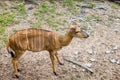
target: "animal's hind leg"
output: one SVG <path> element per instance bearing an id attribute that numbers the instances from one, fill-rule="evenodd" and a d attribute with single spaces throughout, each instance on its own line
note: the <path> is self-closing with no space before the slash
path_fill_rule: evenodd
<path id="1" fill-rule="evenodd" d="M 60 61 L 58 53 L 56 51 L 55 55 L 59 64 L 62 65 L 64 64 L 60 62 L 62 61 Z"/>
<path id="2" fill-rule="evenodd" d="M 14 59 L 13 57 L 12 62 L 14 69 L 14 73 L 17 78 L 18 78 L 18 70 L 17 61 L 15 57 Z"/>
<path id="3" fill-rule="evenodd" d="M 14 73 L 17 78 L 19 78 L 18 73 L 18 69 L 19 71 L 18 67 L 18 63 L 17 60 L 21 57 L 24 52 L 25 51 L 18 51 L 15 55 L 12 60 L 12 62 L 14 69 Z"/>

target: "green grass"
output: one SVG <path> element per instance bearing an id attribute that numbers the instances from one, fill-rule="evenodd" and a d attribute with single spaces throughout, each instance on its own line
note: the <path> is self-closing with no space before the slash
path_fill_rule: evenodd
<path id="1" fill-rule="evenodd" d="M 5 27 L 0 27 L 0 35 L 2 35 L 5 31 Z"/>
<path id="2" fill-rule="evenodd" d="M 63 6 L 65 6 L 74 7 L 74 3 L 73 0 L 63 0 Z"/>
<path id="3" fill-rule="evenodd" d="M 78 14 L 78 11 L 76 6 L 75 1 L 71 0 L 63 0 L 63 6 L 68 8 L 69 11 L 73 14 Z"/>
<path id="4" fill-rule="evenodd" d="M 96 15 L 92 15 L 92 18 L 98 20 L 96 21 L 100 21 L 100 17 L 97 13 Z"/>
<path id="5" fill-rule="evenodd" d="M 46 2 L 42 2 L 44 3 L 41 3 L 38 10 L 36 10 L 38 11 L 34 13 L 35 15 L 44 16 L 42 15 L 47 14 L 54 13 L 55 12 L 55 8 L 52 4 L 52 6 L 48 5 Z"/>
<path id="6" fill-rule="evenodd" d="M 22 4 L 20 4 L 16 7 L 18 8 L 18 12 L 22 13 L 20 14 L 25 14 L 26 13 L 25 6 Z"/>
<path id="7" fill-rule="evenodd" d="M 112 3 L 111 8 L 113 9 L 117 9 L 119 7 L 116 3 Z"/>
<path id="8" fill-rule="evenodd" d="M 80 2 L 86 1 L 84 0 L 74 0 Z"/>
<path id="9" fill-rule="evenodd" d="M 70 0 L 63 0 L 63 2 L 62 0 L 60 4 L 59 2 L 60 5 L 55 4 L 57 3 L 42 2 L 39 6 L 34 13 L 34 15 L 36 18 L 37 19 L 33 22 L 31 23 L 33 23 L 32 26 L 34 28 L 41 28 L 42 26 L 40 25 L 43 25 L 50 26 L 52 29 L 57 30 L 61 24 L 63 26 L 66 21 L 64 17 L 64 15 L 65 17 L 67 13 L 67 15 L 74 14 L 78 14 L 76 13 L 80 11 L 78 10 L 77 9 L 77 8 L 75 4 L 76 1 Z M 60 9 L 56 9 L 59 7 L 57 6 L 62 6 L 63 9 L 66 9 L 66 12 L 61 12 L 57 11 Z M 63 17 L 61 20 L 62 15 Z M 55 0 L 51 0 L 53 1 Z M 60 20 L 59 18 L 60 16 Z"/>
<path id="10" fill-rule="evenodd" d="M 14 17 L 14 14 L 7 13 L 3 12 L 4 13 L 0 14 L 0 26 L 4 27 L 10 25 L 8 24 L 12 24 L 11 23 L 14 19 L 15 15 Z"/>
<path id="11" fill-rule="evenodd" d="M 8 27 L 11 23 L 12 25 L 13 20 L 14 22 L 14 16 L 15 18 L 14 14 L 10 13 L 8 13 L 4 12 L 0 14 L 0 34 L 3 34 L 7 25 Z"/>
<path id="12" fill-rule="evenodd" d="M 37 22 L 32 25 L 33 28 L 40 28 L 43 22 L 47 24 L 53 28 L 53 29 L 57 29 L 55 28 L 57 27 L 55 23 L 54 25 L 55 22 L 54 20 L 55 18 L 56 9 L 55 6 L 57 5 L 53 4 L 49 4 L 45 2 L 44 2 L 40 4 L 39 8 L 35 11 L 34 15 L 35 15 L 37 20 L 35 21 Z"/>

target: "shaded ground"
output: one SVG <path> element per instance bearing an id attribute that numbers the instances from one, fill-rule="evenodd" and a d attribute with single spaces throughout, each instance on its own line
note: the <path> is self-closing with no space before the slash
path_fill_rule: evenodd
<path id="1" fill-rule="evenodd" d="M 61 59 L 64 64 L 64 66 L 58 65 L 56 61 L 56 63 L 58 76 L 54 76 L 52 72 L 51 63 L 48 52 L 44 51 L 35 53 L 27 51 L 20 59 L 19 62 L 19 66 L 21 70 L 22 68 L 22 72 L 20 72 L 20 80 L 120 80 L 120 14 L 119 16 L 120 11 L 120 7 L 114 8 L 116 9 L 111 8 L 111 4 L 113 7 L 113 4 L 108 2 L 95 2 L 95 4 L 104 4 L 108 5 L 108 6 L 107 10 L 99 9 L 93 9 L 85 8 L 84 11 L 85 11 L 84 16 L 82 14 L 80 17 L 78 16 L 74 19 L 77 19 L 79 23 L 83 26 L 88 26 L 86 30 L 90 32 L 90 37 L 87 39 L 80 39 L 74 38 L 70 44 L 69 46 L 65 47 L 61 50 L 59 52 Z M 4 48 L 2 50 L 1 48 L 0 59 L 0 80 L 16 80 L 18 79 L 14 78 L 13 72 L 13 68 L 11 63 L 11 59 L 10 55 L 6 52 Z M 68 59 L 73 60 L 79 62 L 84 65 L 89 63 L 92 64 L 91 69 L 93 70 L 94 74 L 92 75 L 88 72 L 86 71 L 82 68 L 72 64 L 63 60 L 63 56 L 67 56 Z M 27 19 L 32 17 L 32 15 L 23 20 L 18 24 L 9 27 L 6 29 L 6 33 L 12 30 L 14 27 L 19 29 L 28 28 L 29 28 L 31 24 L 29 23 Z M 63 34 L 66 33 L 61 30 L 58 30 L 59 33 Z M 27 3 L 26 8 L 30 6 L 35 6 Z M 78 18 L 85 18 L 85 22 L 80 19 L 79 21 Z M 51 29 L 51 27 L 43 27 L 47 29 Z M 117 62 L 111 62 L 114 58 Z M 95 61 L 91 61 L 91 58 L 95 59 Z M 32 10 L 30 13 L 28 10 L 27 14 L 32 13 Z M 85 5 L 87 4 L 85 3 L 79 3 Z M 69 16 L 65 19 L 69 19 L 70 16 Z M 97 15 L 95 16 L 92 15 Z"/>

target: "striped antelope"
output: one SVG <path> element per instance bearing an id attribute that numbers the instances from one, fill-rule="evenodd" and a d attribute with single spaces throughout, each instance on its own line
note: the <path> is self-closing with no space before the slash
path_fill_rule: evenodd
<path id="1" fill-rule="evenodd" d="M 19 72 L 17 60 L 23 55 L 26 50 L 30 51 L 37 52 L 41 51 L 46 50 L 49 52 L 51 61 L 52 63 L 53 72 L 56 76 L 57 75 L 54 62 L 55 58 L 53 57 L 56 57 L 59 64 L 62 65 L 62 64 L 59 58 L 57 51 L 61 49 L 62 47 L 66 46 L 70 43 L 73 38 L 73 37 L 82 38 L 86 38 L 90 36 L 84 31 L 80 29 L 75 22 L 72 22 L 69 27 L 65 35 L 60 35 L 55 32 L 41 29 L 35 29 L 33 28 L 21 30 L 17 32 L 10 36 L 6 45 L 6 50 L 7 48 L 8 53 L 10 53 L 12 57 L 12 62 L 14 69 L 15 76 L 18 78 L 19 77 L 18 72 Z"/>

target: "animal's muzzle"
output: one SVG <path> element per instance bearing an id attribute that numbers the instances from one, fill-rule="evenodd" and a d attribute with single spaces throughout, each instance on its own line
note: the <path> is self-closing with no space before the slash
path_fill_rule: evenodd
<path id="1" fill-rule="evenodd" d="M 84 38 L 88 38 L 89 37 L 88 33 Z"/>

